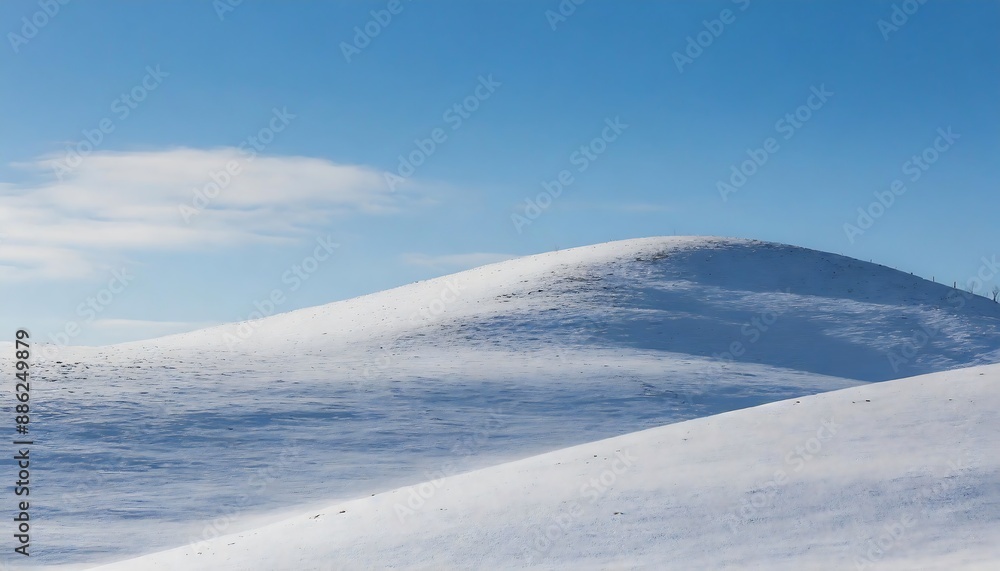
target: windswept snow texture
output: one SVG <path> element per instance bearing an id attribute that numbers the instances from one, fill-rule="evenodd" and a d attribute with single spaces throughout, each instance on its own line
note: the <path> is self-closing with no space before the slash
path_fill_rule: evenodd
<path id="1" fill-rule="evenodd" d="M 775 570 L 838 569 L 953 570 L 1000 569 L 1000 425 L 995 420 L 1000 404 L 1000 366 L 986 366 L 923 376 L 789 400 L 616 437 L 352 501 L 316 507 L 297 516 L 249 531 L 100 568 L 104 571 L 216 571 L 323 570 L 368 568 L 505 569 L 532 566 L 572 569 L 764 569 Z"/>
<path id="2" fill-rule="evenodd" d="M 160 339 L 94 349 L 74 348 L 37 363 L 32 373 L 33 452 L 33 516 L 38 544 L 32 564 L 116 559 L 244 528 L 258 515 L 320 501 L 355 498 L 426 479 L 487 466 L 575 444 L 774 401 L 902 376 L 1000 361 L 1000 305 L 884 267 L 821 252 L 761 242 L 707 238 L 656 238 L 611 243 L 521 258 L 346 301 Z"/>

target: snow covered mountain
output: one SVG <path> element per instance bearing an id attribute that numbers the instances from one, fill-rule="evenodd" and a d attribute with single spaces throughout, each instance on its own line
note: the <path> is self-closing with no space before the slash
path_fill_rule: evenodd
<path id="1" fill-rule="evenodd" d="M 236 532 L 322 502 L 345 501 L 592 441 L 786 399 L 912 375 L 1000 361 L 1000 305 L 878 265 L 806 249 L 754 241 L 711 238 L 652 238 L 610 243 L 516 259 L 341 302 L 154 340 L 97 348 L 66 348 L 36 366 L 34 391 L 41 487 L 35 528 L 45 538 L 39 564 L 113 560 Z M 274 311 L 262 300 L 256 303 L 263 315 Z"/>

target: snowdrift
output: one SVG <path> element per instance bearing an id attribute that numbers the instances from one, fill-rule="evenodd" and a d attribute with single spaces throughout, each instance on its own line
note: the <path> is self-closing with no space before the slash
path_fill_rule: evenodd
<path id="1" fill-rule="evenodd" d="M 253 530 L 101 568 L 105 570 L 312 570 L 372 568 L 499 569 L 539 565 L 547 568 L 764 569 L 996 569 L 1000 562 L 1000 431 L 994 415 L 1000 404 L 1000 365 L 967 369 L 859 387 L 703 418 L 564 449 L 510 463 L 351 501 L 315 507 L 299 516 Z"/>

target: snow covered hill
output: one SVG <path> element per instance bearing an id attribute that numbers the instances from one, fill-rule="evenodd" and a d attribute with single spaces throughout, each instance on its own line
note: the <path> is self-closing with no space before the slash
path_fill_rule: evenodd
<path id="1" fill-rule="evenodd" d="M 58 563 L 116 559 L 238 531 L 298 506 L 355 498 L 582 443 L 771 402 L 910 375 L 1000 361 L 1000 305 L 881 266 L 806 249 L 754 241 L 711 238 L 652 238 L 617 242 L 521 258 L 346 301 L 160 339 L 98 348 L 67 348 L 36 365 L 33 389 L 33 432 L 39 442 L 37 528 L 45 547 L 33 562 Z"/>
<path id="2" fill-rule="evenodd" d="M 119 346 L 130 359 L 137 349 L 156 351 L 226 346 L 241 353 L 281 349 L 330 352 L 347 346 L 399 339 L 396 345 L 472 346 L 517 351 L 567 344 L 637 350 L 650 350 L 752 362 L 866 381 L 881 380 L 1000 360 L 1000 304 L 879 265 L 824 252 L 760 241 L 695 237 L 626 240 L 520 258 L 337 303 L 285 313 L 256 322 L 247 322 Z"/>
<path id="3" fill-rule="evenodd" d="M 995 420 L 1000 404 L 1000 366 L 986 366 L 870 385 L 774 403 L 593 442 L 481 470 L 348 501 L 318 506 L 290 519 L 244 532 L 100 568 L 105 571 L 228 570 L 321 570 L 366 568 L 503 569 L 538 565 L 548 568 L 597 569 L 942 569 L 1000 569 L 1000 425 Z"/>

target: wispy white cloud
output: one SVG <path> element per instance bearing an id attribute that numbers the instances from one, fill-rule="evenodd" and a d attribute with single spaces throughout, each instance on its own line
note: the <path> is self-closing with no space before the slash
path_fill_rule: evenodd
<path id="1" fill-rule="evenodd" d="M 392 213 L 418 198 L 413 184 L 406 193 L 388 189 L 381 172 L 364 166 L 336 164 L 323 159 L 293 156 L 249 156 L 232 147 L 207 150 L 181 148 L 166 151 L 93 153 L 72 170 L 57 177 L 53 167 L 58 157 L 46 157 L 20 166 L 37 176 L 33 183 L 0 183 L 0 227 L 4 235 L 0 245 L 0 280 L 45 279 L 84 277 L 103 264 L 109 255 L 130 251 L 197 249 L 241 244 L 295 240 L 334 217 L 355 213 L 378 214 Z"/>
<path id="2" fill-rule="evenodd" d="M 494 253 L 475 253 L 440 255 L 431 255 L 419 253 L 406 253 L 402 258 L 404 263 L 408 265 L 444 269 L 466 269 L 520 257 L 512 254 Z"/>

